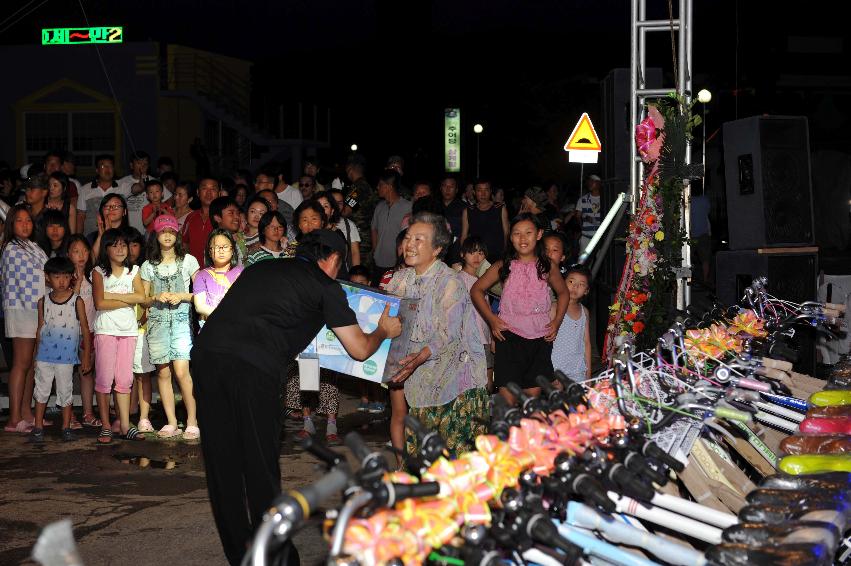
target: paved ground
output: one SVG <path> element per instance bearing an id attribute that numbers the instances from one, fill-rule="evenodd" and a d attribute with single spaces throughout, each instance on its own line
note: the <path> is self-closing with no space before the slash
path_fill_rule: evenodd
<path id="1" fill-rule="evenodd" d="M 47 441 L 41 446 L 26 445 L 24 435 L 0 432 L 0 565 L 31 564 L 28 559 L 41 527 L 65 517 L 71 520 L 81 556 L 87 566 L 129 564 L 140 566 L 167 564 L 225 564 L 208 501 L 200 446 L 196 443 L 151 440 L 144 442 L 115 441 L 109 446 L 96 445 L 96 430 L 84 430 L 78 442 L 65 444 L 60 441 L 58 427 L 46 429 Z M 289 488 L 310 483 L 319 473 L 315 459 L 293 444 L 292 435 L 301 424 L 288 420 L 281 444 L 282 486 Z M 386 421 L 371 421 L 364 415 L 354 413 L 355 396 L 344 392 L 341 396 L 341 414 L 350 413 L 339 421 L 341 435 L 353 429 L 360 430 L 372 448 L 379 449 L 389 437 Z M 327 546 L 319 534 L 319 520 L 315 520 L 295 537 L 304 564 L 320 564 Z M 317 421 L 317 429 L 324 434 L 324 421 Z M 4 424 L 8 415 L 2 415 L 0 424 Z"/>

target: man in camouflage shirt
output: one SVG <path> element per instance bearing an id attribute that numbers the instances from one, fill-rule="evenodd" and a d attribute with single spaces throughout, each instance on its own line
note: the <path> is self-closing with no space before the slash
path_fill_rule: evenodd
<path id="1" fill-rule="evenodd" d="M 351 219 L 356 225 L 361 236 L 360 253 L 363 265 L 367 258 L 372 258 L 372 244 L 370 235 L 372 218 L 378 199 L 374 191 L 364 176 L 366 162 L 363 156 L 359 154 L 354 154 L 347 159 L 346 172 L 349 182 L 344 192 L 345 198 L 345 205 L 352 209 Z"/>

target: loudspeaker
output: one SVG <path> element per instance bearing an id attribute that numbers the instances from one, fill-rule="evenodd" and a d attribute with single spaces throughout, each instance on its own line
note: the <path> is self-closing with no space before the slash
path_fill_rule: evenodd
<path id="1" fill-rule="evenodd" d="M 601 143 L 606 150 L 601 153 L 603 184 L 614 183 L 618 185 L 614 193 L 628 191 L 632 156 L 635 152 L 634 147 L 635 124 L 631 124 L 630 107 L 631 100 L 630 83 L 630 68 L 617 68 L 610 71 L 601 83 L 601 97 L 602 125 L 597 130 L 601 137 Z M 662 88 L 662 72 L 660 68 L 646 68 L 645 77 L 645 88 Z"/>
<path id="2" fill-rule="evenodd" d="M 791 252 L 787 251 L 781 252 L 770 249 L 730 251 L 721 251 L 716 254 L 716 286 L 718 298 L 726 305 L 738 304 L 744 294 L 744 290 L 756 277 L 763 276 L 768 277 L 768 292 L 773 296 L 798 303 L 809 300 L 817 300 L 818 253 L 816 248 L 806 248 L 806 250 Z M 799 329 L 795 330 L 800 358 L 795 367 L 795 371 L 816 376 L 815 337 L 811 329 Z"/>
<path id="3" fill-rule="evenodd" d="M 739 250 L 769 247 L 805 246 L 814 244 L 813 215 L 808 125 L 806 117 L 756 116 L 723 124 L 725 173 L 730 250 Z"/>
<path id="4" fill-rule="evenodd" d="M 816 248 L 807 248 L 806 250 L 777 252 L 771 249 L 726 251 L 721 251 L 716 254 L 716 286 L 718 298 L 725 304 L 737 304 L 744 294 L 744 290 L 756 277 L 763 276 L 768 277 L 768 290 L 773 296 L 799 303 L 804 301 L 817 299 L 817 283 L 818 265 Z"/>

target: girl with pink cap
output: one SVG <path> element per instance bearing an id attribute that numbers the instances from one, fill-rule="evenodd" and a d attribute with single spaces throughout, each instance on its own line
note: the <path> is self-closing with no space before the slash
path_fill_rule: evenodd
<path id="1" fill-rule="evenodd" d="M 198 440 L 201 433 L 197 425 L 196 408 L 189 365 L 192 336 L 191 312 L 193 296 L 190 290 L 191 281 L 199 269 L 198 260 L 184 250 L 179 232 L 178 220 L 173 215 L 160 215 L 154 221 L 155 238 L 149 238 L 147 258 L 141 269 L 141 276 L 148 302 L 148 319 L 147 336 L 150 354 L 150 361 L 157 369 L 159 394 L 168 421 L 157 434 L 162 438 L 174 438 L 182 435 L 185 440 Z M 180 388 L 187 414 L 186 426 L 182 433 L 178 426 L 172 382 L 172 370 Z"/>

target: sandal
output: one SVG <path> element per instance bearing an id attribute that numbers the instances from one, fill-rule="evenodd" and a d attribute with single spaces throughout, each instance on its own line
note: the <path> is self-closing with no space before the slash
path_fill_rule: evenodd
<path id="1" fill-rule="evenodd" d="M 183 436 L 183 440 L 198 440 L 200 437 L 200 429 L 196 426 L 188 426 L 184 429 Z"/>
<path id="2" fill-rule="evenodd" d="M 72 430 L 79 430 L 83 428 L 83 425 L 77 420 L 76 416 L 72 413 L 71 419 L 70 422 L 70 427 L 68 427 Z"/>
<path id="3" fill-rule="evenodd" d="M 146 439 L 135 426 L 131 426 L 126 433 L 121 436 L 122 440 L 133 441 L 142 441 L 146 440 Z"/>
<path id="4" fill-rule="evenodd" d="M 98 428 L 102 427 L 102 421 L 93 414 L 89 413 L 83 415 L 82 424 L 86 427 L 98 427 Z"/>
<path id="5" fill-rule="evenodd" d="M 140 419 L 137 426 L 139 433 L 149 433 L 156 432 L 152 425 L 151 421 L 148 419 Z"/>
<path id="6" fill-rule="evenodd" d="M 182 431 L 178 427 L 173 425 L 167 424 L 160 429 L 157 434 L 158 438 L 167 439 L 179 437 L 182 435 Z"/>
<path id="7" fill-rule="evenodd" d="M 337 445 L 341 444 L 341 440 L 339 436 L 335 433 L 331 433 L 326 435 L 325 439 L 327 445 Z"/>
<path id="8" fill-rule="evenodd" d="M 15 425 L 7 424 L 4 428 L 5 432 L 30 433 L 33 429 L 33 425 L 23 420 L 19 420 Z"/>
<path id="9" fill-rule="evenodd" d="M 53 426 L 53 421 L 50 420 L 46 418 L 43 418 L 43 427 Z M 31 427 L 35 427 L 34 426 L 35 419 L 33 418 L 32 420 L 26 421 Z"/>
<path id="10" fill-rule="evenodd" d="M 112 441 L 113 433 L 110 428 L 102 428 L 96 441 L 100 444 L 110 444 Z"/>

